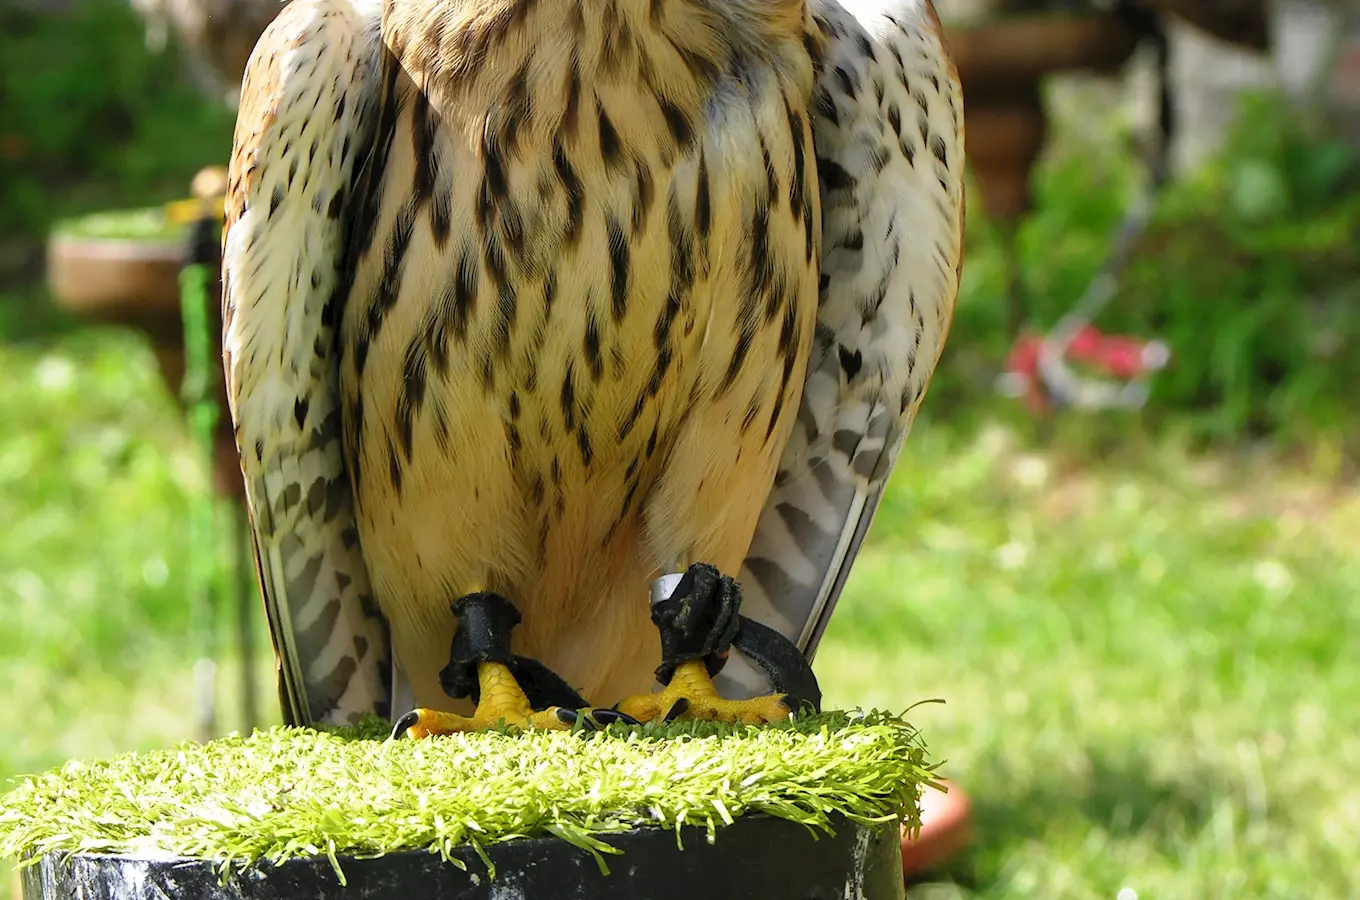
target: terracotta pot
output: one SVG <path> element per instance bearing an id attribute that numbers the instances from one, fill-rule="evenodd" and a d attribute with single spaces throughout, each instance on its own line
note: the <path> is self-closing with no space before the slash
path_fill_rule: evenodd
<path id="1" fill-rule="evenodd" d="M 1046 75 L 1059 71 L 1086 70 L 1101 72 L 1114 71 L 1127 62 L 1136 48 L 1137 36 L 1123 22 L 1109 15 L 1038 14 L 1009 17 L 957 28 L 946 27 L 946 39 L 960 74 L 967 104 L 998 94 L 1005 94 L 1018 85 L 1036 82 Z"/>
<path id="2" fill-rule="evenodd" d="M 1137 36 L 1122 22 L 1108 15 L 1071 16 L 1057 14 L 1017 16 L 956 28 L 946 27 L 946 39 L 958 69 L 964 92 L 967 160 L 981 190 L 984 209 L 991 218 L 1011 222 L 1026 214 L 1031 204 L 1029 185 L 1031 171 L 1041 151 L 1046 133 L 1046 120 L 1040 96 L 1040 80 L 1053 73 L 1073 70 L 1114 71 L 1127 62 L 1136 48 Z"/>
<path id="3" fill-rule="evenodd" d="M 48 281 L 54 297 L 61 306 L 95 323 L 124 325 L 141 331 L 149 337 L 161 371 L 171 392 L 178 398 L 185 368 L 179 274 L 186 257 L 187 237 L 145 239 L 89 236 L 58 232 L 48 242 Z M 221 412 L 214 438 L 214 484 L 219 494 L 244 499 L 244 490 L 223 386 L 219 377 L 217 399 Z M 213 340 L 211 359 L 221 359 L 220 279 L 214 279 L 210 286 L 209 330 Z"/>
<path id="4" fill-rule="evenodd" d="M 972 811 L 971 802 L 958 786 L 951 782 L 945 782 L 946 792 L 927 787 L 920 797 L 921 829 L 915 837 L 903 832 L 901 843 L 901 851 L 904 876 L 910 881 L 916 879 L 945 862 L 967 846 L 971 839 Z"/>
<path id="5" fill-rule="evenodd" d="M 1036 86 L 1029 99 L 1018 96 L 1003 104 L 970 106 L 966 112 L 966 145 L 969 167 L 980 189 L 984 208 L 990 218 L 1006 222 L 1017 221 L 1030 210 L 1032 203 L 1030 184 L 1032 170 L 1042 150 L 1047 132 L 1047 121 Z"/>
<path id="6" fill-rule="evenodd" d="M 124 324 L 149 332 L 159 343 L 165 339 L 182 334 L 180 308 L 179 271 L 186 257 L 185 240 L 92 237 L 58 232 L 48 242 L 48 281 L 54 296 L 62 306 L 91 321 L 112 324 Z"/>

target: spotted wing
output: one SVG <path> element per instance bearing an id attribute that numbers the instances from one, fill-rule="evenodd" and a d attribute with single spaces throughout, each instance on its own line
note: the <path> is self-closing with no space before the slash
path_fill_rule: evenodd
<path id="1" fill-rule="evenodd" d="M 939 22 L 928 0 L 810 0 L 810 33 L 824 46 L 816 89 L 813 124 L 822 202 L 823 236 L 819 314 L 799 415 L 743 569 L 744 612 L 785 634 L 812 657 L 863 540 L 942 350 L 954 309 L 962 257 L 964 143 L 963 106 L 957 75 L 942 42 Z M 765 680 L 742 661 L 727 667 L 728 690 L 765 690 Z"/>
<path id="2" fill-rule="evenodd" d="M 260 582 L 277 659 L 285 720 L 292 724 L 351 722 L 363 713 L 390 714 L 391 667 L 387 629 L 373 600 L 355 526 L 353 492 L 343 463 L 336 338 L 345 281 L 345 228 L 354 178 L 370 144 L 381 93 L 380 0 L 294 0 L 264 32 L 247 66 L 232 155 L 224 242 L 224 367 L 244 476 Z"/>

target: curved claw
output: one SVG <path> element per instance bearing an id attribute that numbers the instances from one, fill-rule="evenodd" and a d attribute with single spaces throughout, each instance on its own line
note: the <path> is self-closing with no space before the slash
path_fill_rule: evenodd
<path id="1" fill-rule="evenodd" d="M 636 719 L 615 709 L 554 707 L 526 714 L 521 711 L 484 709 L 480 708 L 471 718 L 437 711 L 417 709 L 406 713 L 395 722 L 390 739 L 397 740 L 407 737 L 421 739 L 433 735 L 494 729 L 501 721 L 518 728 L 558 730 L 569 730 L 579 726 L 586 731 L 600 731 L 617 722 L 632 725 L 642 724 Z"/>
<path id="2" fill-rule="evenodd" d="M 579 724 L 583 730 L 592 732 L 604 730 L 616 723 L 632 726 L 641 725 L 638 720 L 616 709 L 584 706 L 578 709 L 559 707 L 552 710 L 559 722 L 573 727 Z"/>
<path id="3" fill-rule="evenodd" d="M 582 717 L 576 710 L 556 707 L 534 712 L 525 705 L 518 707 L 494 703 L 481 704 L 471 717 L 430 709 L 417 709 L 403 715 L 394 726 L 391 738 L 400 739 L 403 735 L 416 739 L 422 739 L 431 736 L 494 730 L 504 726 L 521 729 L 571 730 Z"/>
<path id="4" fill-rule="evenodd" d="M 420 715 L 418 710 L 412 710 L 401 716 L 396 722 L 389 738 L 393 740 L 398 740 L 406 736 L 408 730 L 418 724 L 420 720 Z"/>
<path id="5" fill-rule="evenodd" d="M 681 719 L 697 719 L 756 725 L 786 720 L 795 710 L 786 694 L 774 694 L 743 700 L 728 700 L 718 693 L 702 660 L 690 660 L 680 663 L 671 682 L 658 692 L 637 695 L 620 702 L 618 708 L 639 719 L 669 723 Z"/>
<path id="6" fill-rule="evenodd" d="M 640 721 L 631 716 L 613 708 L 590 709 L 589 717 L 597 726 L 604 728 L 616 723 L 620 723 L 630 726 L 641 725 Z"/>
<path id="7" fill-rule="evenodd" d="M 687 713 L 692 705 L 690 700 L 685 697 L 679 697 L 673 704 L 662 720 L 665 724 L 675 721 Z"/>

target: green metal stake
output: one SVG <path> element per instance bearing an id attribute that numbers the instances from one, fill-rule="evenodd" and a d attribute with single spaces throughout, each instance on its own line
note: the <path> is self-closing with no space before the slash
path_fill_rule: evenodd
<path id="1" fill-rule="evenodd" d="M 258 608 L 256 572 L 253 563 L 253 551 L 249 534 L 249 524 L 242 505 L 234 501 L 229 503 L 227 511 L 233 537 L 232 550 L 235 582 L 233 587 L 237 606 L 237 634 L 240 669 L 241 717 L 245 733 L 252 732 L 259 724 L 259 712 L 257 704 L 256 661 L 254 634 L 255 615 Z"/>
<path id="2" fill-rule="evenodd" d="M 180 272 L 181 299 L 186 367 L 180 394 L 187 407 L 190 433 L 206 472 L 213 472 L 213 434 L 220 412 L 215 401 L 216 367 L 211 364 L 212 344 L 208 323 L 210 266 L 205 257 L 212 258 L 214 222 L 202 219 L 193 226 L 189 261 Z M 214 593 L 217 580 L 216 550 L 215 501 L 211 488 L 192 496 L 188 512 L 189 547 L 187 592 L 193 604 L 192 631 L 197 654 L 194 670 L 195 693 L 198 699 L 198 730 L 201 741 L 216 737 L 216 654 Z"/>

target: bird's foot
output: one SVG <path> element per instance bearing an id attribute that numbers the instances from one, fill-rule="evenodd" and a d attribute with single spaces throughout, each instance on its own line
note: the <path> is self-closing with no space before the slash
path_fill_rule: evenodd
<path id="1" fill-rule="evenodd" d="M 567 730 L 575 725 L 579 717 L 576 710 L 557 706 L 536 712 L 507 664 L 484 661 L 476 664 L 481 697 L 471 717 L 430 709 L 417 709 L 407 713 L 398 720 L 393 731 L 394 738 L 404 735 L 417 739 L 433 735 L 488 730 L 504 725 L 528 728 Z"/>
<path id="2" fill-rule="evenodd" d="M 710 565 L 696 564 L 689 567 L 666 599 L 653 603 L 652 618 L 661 633 L 663 661 L 655 674 L 664 687 L 660 692 L 633 696 L 619 703 L 615 709 L 637 720 L 705 719 L 736 723 L 761 724 L 786 719 L 803 705 L 803 699 L 783 692 L 745 700 L 729 700 L 720 695 L 711 678 L 723 668 L 734 641 L 741 648 L 741 630 L 760 631 L 763 637 L 771 632 L 740 616 L 740 591 L 736 582 Z M 806 663 L 791 642 L 787 648 L 806 669 Z M 774 678 L 776 690 L 780 687 L 779 678 Z M 821 700 L 817 691 L 813 706 Z"/>
<path id="3" fill-rule="evenodd" d="M 744 700 L 728 700 L 719 694 L 705 664 L 697 659 L 679 663 L 670 681 L 660 692 L 634 696 L 623 701 L 616 708 L 619 712 L 641 721 L 673 721 L 679 719 L 700 719 L 745 724 L 763 724 L 787 719 L 795 710 L 786 694 L 775 694 Z"/>
<path id="4" fill-rule="evenodd" d="M 441 674 L 441 686 L 454 700 L 470 696 L 477 708 L 471 717 L 430 709 L 417 709 L 403 715 L 394 726 L 393 737 L 406 736 L 420 738 L 432 735 L 487 730 L 503 725 L 565 731 L 579 724 L 590 729 L 601 728 L 616 721 L 633 721 L 616 710 L 592 709 L 576 691 L 540 662 L 510 653 L 510 631 L 521 621 L 518 611 L 510 601 L 490 592 L 479 592 L 457 599 L 451 607 L 460 624 L 453 641 L 450 664 Z"/>

